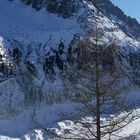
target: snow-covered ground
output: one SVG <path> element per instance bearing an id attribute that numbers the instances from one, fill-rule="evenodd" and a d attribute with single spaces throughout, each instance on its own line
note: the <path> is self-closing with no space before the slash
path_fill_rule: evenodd
<path id="1" fill-rule="evenodd" d="M 47 140 L 51 140 L 47 134 L 46 132 L 45 134 L 44 128 L 52 128 L 56 129 L 58 134 L 62 134 L 63 136 L 67 136 L 68 133 L 64 133 L 69 130 L 72 132 L 79 134 L 82 129 L 84 130 L 81 125 L 77 125 L 73 122 L 70 120 L 65 119 L 67 118 L 62 118 L 63 114 L 67 115 L 65 116 L 71 116 L 69 115 L 74 114 L 74 110 L 76 106 L 73 105 L 69 102 L 67 102 L 63 104 L 56 104 L 52 106 L 46 107 L 46 106 L 38 108 L 31 109 L 20 114 L 19 116 L 13 117 L 7 120 L 0 121 L 0 140 Z M 130 92 L 128 96 L 128 102 L 132 102 L 135 103 L 136 108 L 134 112 L 132 113 L 138 113 L 140 116 L 140 94 L 140 89 L 135 89 L 137 90 L 132 89 L 134 90 Z M 119 134 L 124 136 L 129 134 L 133 132 L 136 132 L 140 130 L 140 119 L 137 119 L 124 128 L 123 129 Z M 137 138 L 140 139 L 140 135 L 138 135 Z M 91 117 L 87 117 L 88 121 Z M 107 118 L 101 118 L 104 120 Z"/>

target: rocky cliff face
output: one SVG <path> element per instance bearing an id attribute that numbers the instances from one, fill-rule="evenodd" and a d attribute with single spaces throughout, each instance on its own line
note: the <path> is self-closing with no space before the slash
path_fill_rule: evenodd
<path id="1" fill-rule="evenodd" d="M 64 18 L 69 18 L 71 16 L 78 10 L 79 6 L 78 4 L 80 3 L 74 0 L 62 0 L 58 1 L 54 0 L 55 1 L 45 0 L 20 0 L 27 5 L 30 5 L 38 11 L 42 9 L 42 8 L 46 8 L 46 9 L 48 12 L 58 14 L 56 15 L 60 16 Z"/>

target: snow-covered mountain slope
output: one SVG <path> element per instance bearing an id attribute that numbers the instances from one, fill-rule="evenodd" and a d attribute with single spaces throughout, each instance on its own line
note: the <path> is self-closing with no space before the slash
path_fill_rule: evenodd
<path id="1" fill-rule="evenodd" d="M 51 39 L 56 43 L 61 40 L 68 41 L 66 40 L 71 41 L 70 39 L 72 38 L 74 34 L 79 34 L 91 27 L 92 29 L 95 23 L 94 20 L 94 16 L 99 16 L 97 15 L 99 11 L 92 3 L 93 2 L 88 2 L 84 1 L 77 4 L 79 7 L 79 11 L 72 16 L 68 18 L 64 18 L 59 16 L 56 15 L 58 14 L 51 13 L 44 8 L 43 8 L 39 11 L 37 11 L 30 6 L 26 6 L 19 1 L 20 0 L 15 0 L 11 2 L 7 1 L 9 0 L 3 1 L 1 0 L 1 4 L 0 5 L 1 11 L 0 15 L 1 19 L 0 23 L 1 25 L 1 36 L 2 36 L 8 39 L 15 38 L 20 41 L 24 41 L 21 39 L 26 39 L 26 41 L 32 41 L 44 43 Z M 98 21 L 98 26 L 104 28 L 105 32 L 109 34 L 110 33 L 113 38 L 113 34 L 114 36 L 122 40 L 123 38 L 130 39 L 117 25 L 117 21 L 115 21 L 115 17 L 111 19 L 104 14 L 105 13 L 100 13 Z"/>
<path id="2" fill-rule="evenodd" d="M 121 9 L 116 6 L 115 6 L 110 2 L 112 1 L 106 0 L 92 0 L 94 5 L 99 9 L 107 16 L 110 18 L 108 19 L 114 20 L 114 23 L 116 23 L 122 31 L 126 33 L 128 36 L 137 38 L 138 40 L 140 36 L 139 37 L 140 31 L 140 25 L 137 21 L 136 19 L 130 17 L 125 15 L 125 14 Z"/>
<path id="3" fill-rule="evenodd" d="M 132 37 L 134 37 L 138 39 L 139 37 L 140 29 L 139 31 L 140 25 L 136 20 L 136 19 L 126 16 L 122 10 L 112 4 L 111 1 L 107 0 L 89 0 L 86 2 L 91 2 L 97 9 L 103 13 L 110 19 L 115 19 L 116 24 L 128 35 Z M 83 1 L 71 0 L 64 1 L 66 0 L 54 1 L 53 2 L 50 0 L 21 0 L 23 3 L 30 6 L 38 11 L 44 8 L 51 13 L 53 13 L 59 16 L 64 18 L 68 18 L 72 16 L 77 13 L 80 9 L 79 4 L 84 1 L 82 0 Z"/>
<path id="4" fill-rule="evenodd" d="M 39 12 L 38 12 L 30 7 L 25 6 L 25 5 L 18 1 L 13 2 L 9 2 L 8 0 L 5 1 L 1 0 L 0 3 L 1 12 L 0 15 L 1 19 L 0 21 L 1 27 L 0 31 L 2 36 L 8 39 L 15 38 L 23 40 L 21 38 L 31 41 L 41 42 L 45 42 L 49 40 L 49 39 L 53 39 L 53 43 L 55 41 L 59 41 L 60 39 L 61 38 L 65 40 L 69 40 L 68 36 L 71 38 L 73 35 L 74 34 L 80 30 L 79 27 L 79 26 L 74 19 L 65 19 L 57 17 L 56 15 L 50 14 L 44 9 L 43 9 Z M 52 36 L 53 38 L 50 37 Z"/>
<path id="5" fill-rule="evenodd" d="M 88 33 L 93 33 L 97 25 L 104 33 L 103 42 L 107 42 L 115 40 L 120 47 L 121 53 L 125 56 L 129 56 L 130 52 L 139 52 L 139 41 L 138 33 L 134 34 L 134 29 L 129 26 L 124 20 L 110 12 L 105 12 L 103 7 L 108 1 L 105 3 L 95 3 L 95 1 L 83 0 L 68 0 L 67 2 L 64 0 L 57 1 L 47 0 L 41 0 L 41 4 L 37 3 L 37 11 L 35 6 L 32 5 L 30 0 L 0 0 L 0 77 L 0 135 L 6 135 L 10 137 L 20 137 L 31 130 L 38 127 L 35 121 L 46 124 L 46 126 L 53 126 L 60 119 L 56 114 L 61 110 L 65 111 L 70 114 L 71 107 L 70 103 L 64 103 L 66 98 L 62 98 L 62 83 L 58 76 L 63 70 L 63 66 L 67 63 L 66 59 L 69 47 L 77 38 L 82 37 Z M 46 73 L 50 73 L 52 80 L 48 79 Z M 47 65 L 50 69 L 50 71 L 46 71 L 45 66 Z M 29 140 L 28 136 L 22 140 Z M 137 22 L 136 29 L 140 26 Z M 30 137 L 34 138 L 31 133 Z M 59 104 L 61 100 L 63 104 Z M 125 31 L 122 27 L 125 26 Z M 128 31 L 132 31 L 129 34 Z M 56 105 L 53 105 L 55 101 Z M 4 137 L 0 138 L 4 140 Z"/>

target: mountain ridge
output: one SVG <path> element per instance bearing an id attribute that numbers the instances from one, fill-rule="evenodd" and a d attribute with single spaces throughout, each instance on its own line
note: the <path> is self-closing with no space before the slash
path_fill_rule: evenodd
<path id="1" fill-rule="evenodd" d="M 78 0 L 78 4 L 76 0 L 68 0 L 65 5 L 66 0 L 40 0 L 39 9 L 35 10 L 31 5 L 32 0 L 0 0 L 0 7 L 1 11 L 0 16 L 0 53 L 2 56 L 2 60 L 0 60 L 0 64 L 3 64 L 7 68 L 6 72 L 1 69 L 4 68 L 0 65 L 1 78 L 5 78 L 4 82 L 0 83 L 0 106 L 0 127 L 5 126 L 0 132 L 5 135 L 7 130 L 10 131 L 10 135 L 11 137 L 15 136 L 15 133 L 20 136 L 27 132 L 36 128 L 36 124 L 33 122 L 32 118 L 40 122 L 41 124 L 45 122 L 46 125 L 54 125 L 53 123 L 58 121 L 57 111 L 62 109 L 67 112 L 67 108 L 72 108 L 66 100 L 67 107 L 65 104 L 59 104 L 58 98 L 63 102 L 65 102 L 61 95 L 62 91 L 63 83 L 59 77 L 62 73 L 64 68 L 67 63 L 67 56 L 70 48 L 77 40 L 83 38 L 89 33 L 93 36 L 96 26 L 104 32 L 102 43 L 107 43 L 111 41 L 115 42 L 119 47 L 119 54 L 123 60 L 122 65 L 126 65 L 130 68 L 136 69 L 133 60 L 130 66 L 129 61 L 129 56 L 131 53 L 132 61 L 135 56 L 135 52 L 139 52 L 140 47 L 139 38 L 135 32 L 135 30 L 130 28 L 126 29 L 122 29 L 123 24 L 127 28 L 127 22 L 123 22 L 119 24 L 117 22 L 122 20 L 116 18 L 108 12 L 104 11 L 104 8 L 109 1 L 98 0 L 98 4 L 96 0 Z M 51 5 L 47 12 L 45 7 L 43 9 L 44 2 L 48 2 L 47 6 Z M 13 128 L 8 128 L 10 123 Z M 20 130 L 20 126 L 22 126 L 22 131 Z M 75 7 L 73 11 L 73 3 Z M 69 4 L 71 9 L 69 12 Z M 25 122 L 24 125 L 21 121 Z M 101 5 L 102 1 L 104 5 Z M 52 7 L 58 7 L 56 9 Z M 16 126 L 18 122 L 19 126 Z"/>
<path id="2" fill-rule="evenodd" d="M 118 23 L 117 24 L 125 33 L 131 37 L 133 36 L 138 39 L 139 39 L 140 29 L 140 25 L 136 19 L 134 18 L 129 17 L 131 16 L 126 16 L 123 11 L 112 3 L 111 1 L 107 0 L 77 0 L 79 1 L 71 0 L 62 0 L 58 2 L 57 1 L 41 0 L 21 0 L 24 4 L 29 5 L 30 5 L 38 11 L 42 9 L 43 8 L 47 8 L 45 9 L 51 13 L 54 13 L 64 18 L 70 18 L 74 13 L 78 12 L 80 3 L 81 2 L 83 3 L 84 1 L 89 2 L 91 2 L 96 8 L 100 9 L 101 12 L 106 15 L 111 19 L 112 18 L 111 15 L 114 16 L 115 20 L 117 20 Z M 129 29 L 127 29 L 129 25 L 130 28 L 131 26 L 131 31 L 129 27 Z M 127 25 L 125 25 L 120 22 L 123 22 Z"/>

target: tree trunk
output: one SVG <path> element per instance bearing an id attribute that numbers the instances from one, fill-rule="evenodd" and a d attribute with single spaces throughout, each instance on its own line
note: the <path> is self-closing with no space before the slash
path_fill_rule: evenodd
<path id="1" fill-rule="evenodd" d="M 96 80 L 96 119 L 97 123 L 96 121 L 97 133 L 97 140 L 101 140 L 101 133 L 100 130 L 101 132 L 100 128 L 101 130 L 100 125 L 100 97 L 99 84 L 99 75 L 98 64 L 96 70 L 97 75 Z"/>
<path id="2" fill-rule="evenodd" d="M 100 59 L 99 52 L 98 43 L 97 34 L 96 36 L 96 47 L 95 45 L 96 49 L 96 63 L 95 61 L 96 67 L 95 66 L 96 72 L 96 125 L 97 129 L 96 127 L 97 131 L 97 135 L 96 133 L 97 137 L 97 140 L 101 140 L 101 128 L 100 124 L 101 126 L 100 121 L 100 93 L 99 84 L 100 76 L 99 63 Z"/>

